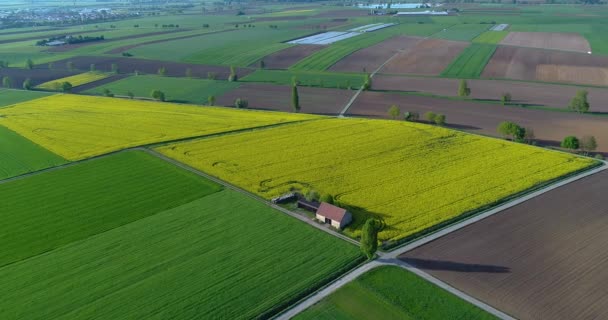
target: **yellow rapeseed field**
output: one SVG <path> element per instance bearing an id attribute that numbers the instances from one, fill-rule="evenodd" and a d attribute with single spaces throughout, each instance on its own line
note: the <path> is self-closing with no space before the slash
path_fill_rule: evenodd
<path id="1" fill-rule="evenodd" d="M 77 160 L 130 147 L 165 141 L 287 122 L 316 118 L 311 115 L 229 109 L 227 108 L 180 105 L 168 103 L 86 96 L 59 94 L 18 104 L 0 109 L 0 124 L 22 135 L 40 145 L 69 160 Z"/>
<path id="2" fill-rule="evenodd" d="M 326 193 L 334 195 L 340 204 L 351 208 L 355 215 L 355 223 L 345 232 L 358 237 L 360 226 L 368 216 L 375 216 L 383 220 L 386 226 L 379 236 L 381 240 L 398 240 L 463 214 L 495 202 L 544 182 L 592 165 L 592 160 L 521 144 L 473 135 L 426 125 L 394 121 L 351 119 L 322 119 L 256 131 L 180 143 L 158 148 L 162 153 L 265 197 L 270 198 L 287 192 L 292 188 L 303 190 L 313 189 L 322 194 Z"/>
<path id="3" fill-rule="evenodd" d="M 48 90 L 57 90 L 61 84 L 65 82 L 69 82 L 74 87 L 82 85 L 95 81 L 101 80 L 106 78 L 110 76 L 110 75 L 106 73 L 96 72 L 84 72 L 86 73 L 79 74 L 72 76 L 54 80 L 38 85 L 36 88 Z"/>

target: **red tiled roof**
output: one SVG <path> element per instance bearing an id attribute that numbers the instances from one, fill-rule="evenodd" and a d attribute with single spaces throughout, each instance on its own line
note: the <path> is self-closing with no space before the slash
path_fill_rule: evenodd
<path id="1" fill-rule="evenodd" d="M 342 208 L 335 206 L 325 202 L 322 202 L 318 209 L 316 213 L 317 214 L 335 221 L 341 222 L 344 217 L 346 213 L 346 210 Z"/>

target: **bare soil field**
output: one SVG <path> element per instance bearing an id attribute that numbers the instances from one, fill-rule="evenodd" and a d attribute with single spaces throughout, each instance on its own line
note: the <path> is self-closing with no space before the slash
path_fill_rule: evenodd
<path id="1" fill-rule="evenodd" d="M 605 248 L 608 244 L 608 209 L 605 192 L 608 187 L 608 172 L 604 171 L 554 190 L 441 238 L 405 254 L 400 258 L 457 288 L 519 319 L 608 319 L 608 268 L 608 252 Z"/>
<path id="2" fill-rule="evenodd" d="M 389 74 L 408 74 L 431 75 L 439 75 L 460 52 L 470 44 L 465 42 L 436 39 L 426 39 L 418 43 L 413 47 L 405 50 L 383 67 L 380 73 Z"/>
<path id="3" fill-rule="evenodd" d="M 589 74 L 588 72 L 597 69 L 602 70 L 608 68 L 608 57 L 579 53 L 507 46 L 499 46 L 482 73 L 482 78 L 510 79 L 537 81 L 563 82 L 587 85 L 608 86 L 608 81 L 603 70 Z"/>
<path id="4" fill-rule="evenodd" d="M 0 69 L 0 78 L 6 76 L 10 77 L 13 87 L 21 89 L 24 81 L 29 78 L 34 86 L 50 81 L 74 75 L 80 73 L 79 71 L 70 71 L 63 69 L 55 69 L 51 70 L 47 67 L 41 67 L 43 66 L 34 69 L 4 68 Z"/>
<path id="5" fill-rule="evenodd" d="M 219 30 L 221 31 L 211 32 L 204 34 L 187 35 L 185 36 L 175 37 L 168 39 L 148 41 L 119 47 L 105 52 L 107 54 L 119 54 L 121 53 L 137 47 L 142 46 L 158 43 L 190 38 L 197 37 L 204 35 L 208 35 L 212 34 L 225 32 L 234 31 L 235 30 Z M 185 30 L 180 30 L 183 31 Z"/>
<path id="6" fill-rule="evenodd" d="M 85 70 L 89 70 L 91 64 L 95 64 L 97 70 L 106 72 L 110 72 L 113 64 L 117 64 L 120 73 L 132 73 L 137 71 L 143 74 L 157 74 L 160 67 L 166 67 L 166 76 L 184 77 L 187 69 L 191 69 L 193 77 L 207 78 L 209 73 L 214 73 L 218 80 L 227 79 L 230 73 L 230 68 L 223 66 L 213 66 L 163 61 L 151 60 L 123 57 L 89 56 L 80 56 L 54 62 L 55 68 L 66 69 L 67 62 L 71 61 L 76 69 Z M 252 72 L 252 69 L 244 68 L 236 68 L 237 76 L 242 77 Z"/>
<path id="7" fill-rule="evenodd" d="M 348 111 L 349 115 L 354 116 L 388 118 L 387 110 L 393 104 L 398 106 L 402 112 L 418 112 L 422 120 L 424 113 L 430 111 L 445 114 L 448 127 L 485 135 L 498 136 L 496 129 L 501 121 L 512 121 L 526 128 L 532 128 L 539 144 L 556 147 L 563 138 L 568 135 L 575 135 L 580 137 L 586 135 L 592 135 L 597 138 L 598 150 L 604 153 L 608 153 L 608 134 L 608 117 L 603 117 L 573 113 L 553 112 L 516 107 L 512 107 L 468 101 L 453 100 L 406 94 L 378 92 L 363 92 Z"/>
<path id="8" fill-rule="evenodd" d="M 237 88 L 217 98 L 217 105 L 232 106 L 237 98 L 246 99 L 249 104 L 249 108 L 271 110 L 277 110 L 289 112 L 293 111 L 291 104 L 291 87 L 268 84 L 244 84 Z M 301 107 L 301 112 L 309 113 L 334 115 L 339 114 L 342 109 L 353 95 L 354 91 L 346 90 L 304 87 L 298 87 Z"/>
<path id="9" fill-rule="evenodd" d="M 288 68 L 297 62 L 322 49 L 326 47 L 322 45 L 296 45 L 273 53 L 263 58 L 265 64 L 265 68 L 270 69 L 286 69 Z M 251 67 L 259 67 L 259 61 L 251 65 Z"/>
<path id="10" fill-rule="evenodd" d="M 510 32 L 499 44 L 526 47 L 561 50 L 586 53 L 592 50 L 589 43 L 584 37 L 577 33 L 562 33 L 540 32 Z"/>
<path id="11" fill-rule="evenodd" d="M 608 112 L 608 104 L 604 103 L 608 100 L 608 89 L 600 88 L 583 88 L 575 86 L 537 83 L 531 83 L 503 80 L 467 80 L 468 84 L 471 89 L 471 95 L 472 99 L 499 101 L 502 94 L 508 91 L 512 96 L 512 104 L 518 104 L 544 106 L 565 109 L 578 90 L 584 89 L 590 92 L 588 96 L 592 112 Z M 383 90 L 428 93 L 435 95 L 457 97 L 458 79 L 414 77 L 375 75 L 373 85 L 374 90 Z"/>
<path id="12" fill-rule="evenodd" d="M 166 34 L 181 32 L 190 31 L 187 29 L 177 29 L 179 30 L 162 31 L 132 35 L 120 37 L 112 38 L 106 38 L 105 40 L 101 41 L 88 42 L 76 44 L 67 45 L 51 47 L 45 51 L 50 52 L 67 52 L 78 48 L 97 44 L 130 39 L 134 39 L 151 36 Z"/>
<path id="13" fill-rule="evenodd" d="M 407 50 L 416 46 L 423 39 L 418 37 L 397 36 L 370 47 L 359 50 L 342 59 L 332 66 L 329 70 L 343 72 L 373 72 L 400 50 Z"/>

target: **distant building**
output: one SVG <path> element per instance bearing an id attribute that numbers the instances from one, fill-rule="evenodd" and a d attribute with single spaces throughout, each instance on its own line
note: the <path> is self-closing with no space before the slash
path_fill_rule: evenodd
<path id="1" fill-rule="evenodd" d="M 55 41 L 51 41 L 46 43 L 47 46 L 59 46 L 67 44 L 65 43 L 67 42 L 56 40 Z"/>
<path id="2" fill-rule="evenodd" d="M 330 204 L 323 201 L 318 208 L 316 212 L 316 219 L 320 221 L 325 223 L 330 224 L 335 228 L 342 229 L 352 221 L 352 214 L 345 209 Z"/>

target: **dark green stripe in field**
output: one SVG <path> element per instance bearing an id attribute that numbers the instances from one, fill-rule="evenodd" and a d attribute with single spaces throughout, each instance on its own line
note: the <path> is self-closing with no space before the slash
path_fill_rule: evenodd
<path id="1" fill-rule="evenodd" d="M 395 266 L 386 266 L 371 270 L 332 294 L 294 318 L 298 320 L 319 319 L 338 319 L 342 320 L 355 319 L 381 319 L 386 320 L 397 319 L 401 320 L 414 319 L 460 319 L 464 320 L 487 319 L 496 319 L 492 315 L 403 269 Z"/>
<path id="2" fill-rule="evenodd" d="M 293 79 L 296 79 L 300 85 L 305 86 L 333 88 L 338 88 L 345 89 L 349 87 L 357 89 L 363 84 L 365 77 L 363 74 L 351 73 L 341 73 L 312 71 L 272 70 L 259 70 L 241 79 L 242 82 L 261 82 L 278 84 L 283 85 L 290 85 L 293 83 Z"/>
<path id="3" fill-rule="evenodd" d="M 54 154 L 12 131 L 0 125 L 0 180 L 43 169 L 63 164 L 67 161 L 59 156 Z"/>
<path id="4" fill-rule="evenodd" d="M 137 220 L 150 215 L 184 204 L 221 189 L 219 186 L 143 152 L 126 152 L 108 157 L 82 163 L 59 170 L 51 171 L 22 179 L 0 184 L 0 241 L 3 245 L 0 255 L 0 266 L 19 261 Z"/>
<path id="5" fill-rule="evenodd" d="M 441 75 L 447 77 L 477 78 L 480 76 L 489 60 L 490 60 L 496 49 L 496 45 L 491 44 L 473 43 L 468 47 L 445 69 Z"/>
<path id="6" fill-rule="evenodd" d="M 22 102 L 51 95 L 52 93 L 37 91 L 14 90 L 0 89 L 0 107 L 2 107 Z"/>
<path id="7" fill-rule="evenodd" d="M 360 254 L 357 247 L 274 210 L 265 204 L 231 190 L 223 190 L 179 207 L 162 212 L 33 258 L 0 268 L 0 319 L 44 320 L 49 319 L 241 319 L 268 318 L 270 314 L 310 292 L 329 279 L 334 278 L 358 261 Z M 163 188 L 160 181 L 148 185 L 147 196 L 167 202 L 174 197 L 169 188 Z M 124 189 L 97 189 L 108 198 L 118 196 Z M 104 224 L 94 213 L 81 215 L 81 219 Z M 132 171 L 143 164 L 140 160 L 126 171 Z M 133 205 L 123 204 L 133 208 L 137 206 L 135 197 Z M 163 192 L 153 192 L 157 187 Z"/>

